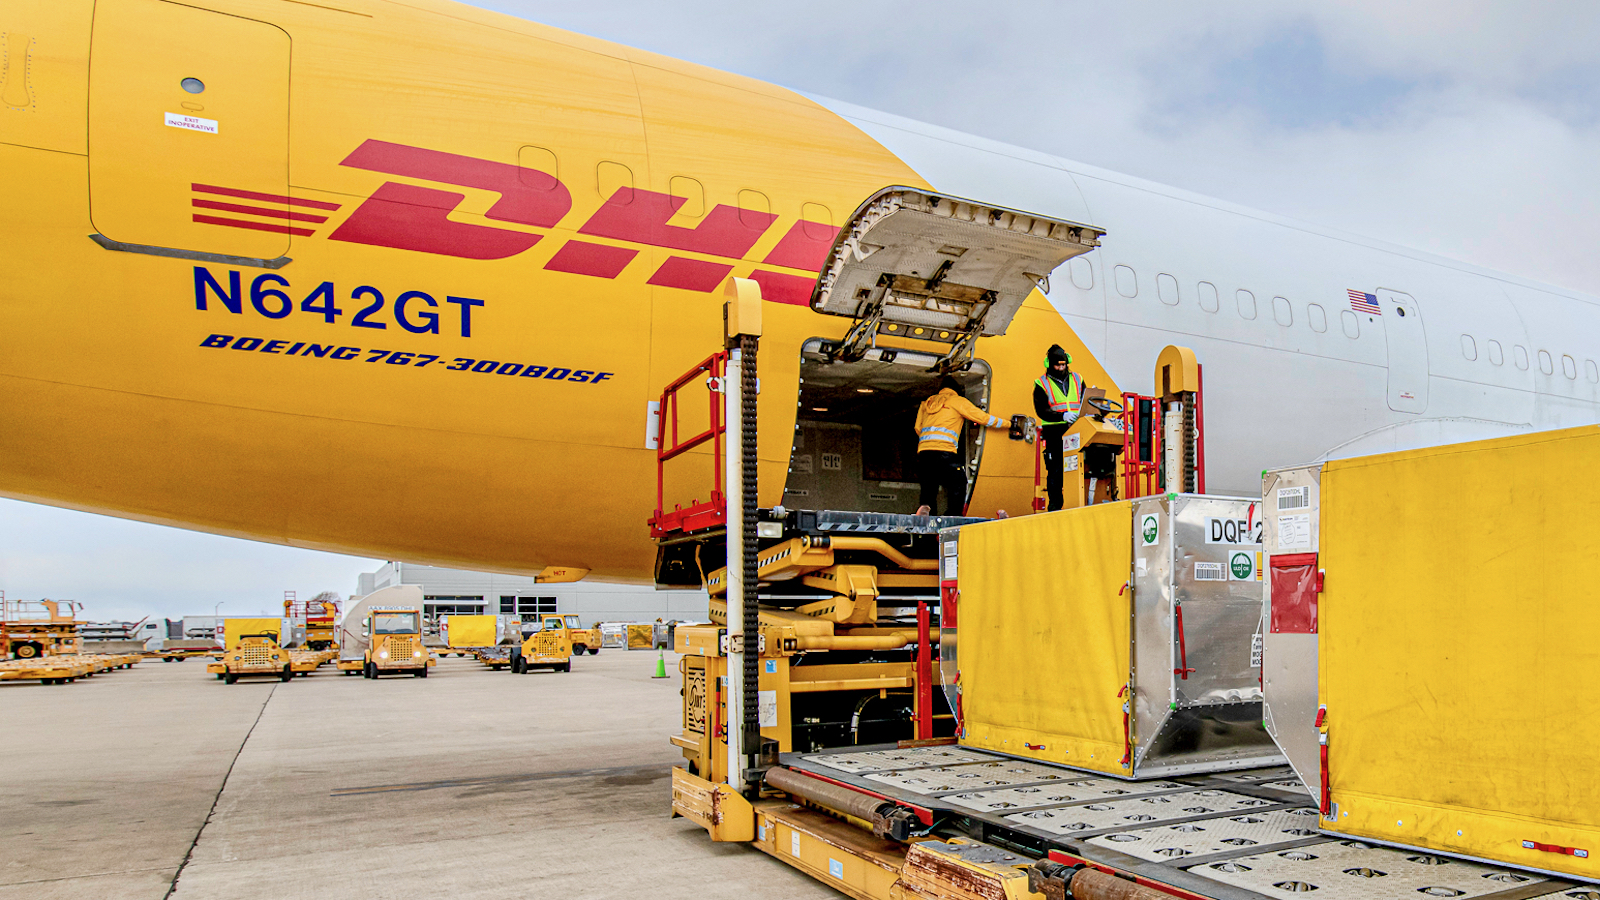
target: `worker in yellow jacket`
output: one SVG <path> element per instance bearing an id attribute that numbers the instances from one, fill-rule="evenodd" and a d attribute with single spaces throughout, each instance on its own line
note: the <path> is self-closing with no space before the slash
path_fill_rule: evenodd
<path id="1" fill-rule="evenodd" d="M 915 422 L 918 439 L 918 465 L 921 488 L 919 515 L 931 514 L 941 487 L 945 490 L 945 501 L 941 515 L 962 515 L 966 506 L 967 477 L 959 452 L 961 434 L 967 420 L 982 427 L 997 428 L 1009 427 L 1007 421 L 983 411 L 964 397 L 959 381 L 946 375 L 941 381 L 939 391 L 921 404 Z"/>

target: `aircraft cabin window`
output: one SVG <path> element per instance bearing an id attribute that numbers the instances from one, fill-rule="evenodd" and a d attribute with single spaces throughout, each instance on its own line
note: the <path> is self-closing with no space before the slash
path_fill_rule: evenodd
<path id="1" fill-rule="evenodd" d="M 1199 304 L 1203 310 L 1209 313 L 1216 313 L 1220 307 L 1218 292 L 1214 284 L 1203 281 L 1198 283 Z"/>
<path id="2" fill-rule="evenodd" d="M 1600 366 L 1597 366 L 1595 360 L 1590 359 L 1585 361 L 1585 373 L 1588 381 L 1592 383 L 1600 383 Z"/>
<path id="3" fill-rule="evenodd" d="M 1546 350 L 1540 350 L 1538 353 L 1539 366 L 1542 373 L 1546 375 L 1553 375 L 1553 361 L 1551 356 Z"/>
<path id="4" fill-rule="evenodd" d="M 1247 290 L 1240 289 L 1236 292 L 1237 308 L 1241 317 L 1248 320 L 1256 319 L 1257 313 L 1256 299 L 1253 294 Z"/>
<path id="5" fill-rule="evenodd" d="M 1488 352 L 1489 360 L 1492 364 L 1497 366 L 1502 365 L 1504 361 L 1503 350 L 1501 344 L 1497 341 L 1492 339 L 1488 341 Z"/>
<path id="6" fill-rule="evenodd" d="M 766 194 L 755 190 L 741 189 L 737 195 L 740 221 L 748 228 L 765 230 L 770 224 L 771 203 Z"/>
<path id="7" fill-rule="evenodd" d="M 1281 326 L 1288 327 L 1293 324 L 1292 308 L 1289 301 L 1283 297 L 1279 296 L 1273 298 L 1273 308 L 1275 321 Z"/>
<path id="8" fill-rule="evenodd" d="M 1351 339 L 1355 339 L 1359 338 L 1359 320 L 1351 310 L 1343 310 L 1340 317 L 1342 326 L 1345 334 Z"/>
<path id="9" fill-rule="evenodd" d="M 833 241 L 837 237 L 838 228 L 834 226 L 830 208 L 823 205 L 811 202 L 802 203 L 801 213 L 802 219 L 802 230 L 805 236 L 813 240 Z"/>
<path id="10" fill-rule="evenodd" d="M 1069 262 L 1069 273 L 1071 281 L 1075 287 L 1081 290 L 1090 290 L 1094 287 L 1093 266 L 1085 256 L 1080 255 L 1072 258 Z"/>
<path id="11" fill-rule="evenodd" d="M 1327 329 L 1327 325 L 1326 314 L 1324 308 L 1318 304 L 1312 303 L 1307 306 L 1308 319 L 1311 327 L 1316 333 L 1324 333 Z"/>
<path id="12" fill-rule="evenodd" d="M 675 215 L 696 218 L 705 215 L 705 197 L 703 185 L 696 179 L 684 176 L 673 176 L 669 181 L 669 194 L 673 197 L 683 198 L 685 202 L 676 210 Z"/>
<path id="13" fill-rule="evenodd" d="M 557 158 L 553 152 L 544 148 L 530 145 L 520 147 L 518 152 L 519 180 L 524 184 L 541 191 L 551 191 L 560 186 Z"/>
<path id="14" fill-rule="evenodd" d="M 205 85 L 203 81 L 197 78 L 191 77 L 186 77 L 181 80 L 180 85 L 184 91 L 193 94 L 197 94 L 202 93 L 205 89 Z"/>
<path id="15" fill-rule="evenodd" d="M 1569 355 L 1562 355 L 1562 370 L 1564 375 L 1570 380 L 1576 380 L 1576 363 L 1573 357 Z"/>
<path id="16" fill-rule="evenodd" d="M 1117 265 L 1114 270 L 1114 279 L 1118 293 L 1127 298 L 1134 298 L 1137 294 L 1137 283 L 1136 274 L 1132 268 L 1124 265 Z"/>
<path id="17" fill-rule="evenodd" d="M 625 195 L 615 199 L 618 204 L 631 203 L 634 180 L 632 170 L 626 165 L 611 161 L 601 161 L 597 166 L 597 191 L 603 199 L 610 200 L 621 190 L 626 189 Z"/>
<path id="18" fill-rule="evenodd" d="M 1519 345 L 1514 345 L 1513 349 L 1514 353 L 1514 361 L 1517 368 L 1521 370 L 1527 370 L 1529 366 L 1529 362 L 1526 349 Z"/>
<path id="19" fill-rule="evenodd" d="M 1464 333 L 1461 337 L 1461 345 L 1464 358 L 1470 361 L 1476 360 L 1478 355 L 1474 338 Z"/>
<path id="20" fill-rule="evenodd" d="M 1180 299 L 1178 283 L 1174 277 L 1168 274 L 1162 273 L 1157 276 L 1158 297 L 1162 303 L 1171 306 L 1177 305 Z"/>

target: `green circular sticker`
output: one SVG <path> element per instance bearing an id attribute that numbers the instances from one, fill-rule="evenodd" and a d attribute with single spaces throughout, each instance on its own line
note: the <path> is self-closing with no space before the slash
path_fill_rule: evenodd
<path id="1" fill-rule="evenodd" d="M 1158 518 L 1154 515 L 1147 515 L 1142 522 L 1142 532 L 1143 540 L 1146 545 L 1153 544 L 1157 541 L 1158 535 Z"/>
<path id="2" fill-rule="evenodd" d="M 1235 580 L 1248 580 L 1254 576 L 1254 563 L 1250 553 L 1246 552 L 1237 552 L 1231 555 L 1230 564 L 1231 572 Z"/>

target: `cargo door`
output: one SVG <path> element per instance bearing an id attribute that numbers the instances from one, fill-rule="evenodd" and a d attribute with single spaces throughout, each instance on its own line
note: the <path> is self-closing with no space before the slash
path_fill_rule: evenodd
<path id="1" fill-rule="evenodd" d="M 1388 405 L 1393 411 L 1423 414 L 1428 404 L 1428 365 L 1426 339 L 1420 307 L 1410 295 L 1380 288 L 1376 293 L 1385 322 L 1388 370 Z"/>
<path id="2" fill-rule="evenodd" d="M 292 235 L 310 235 L 325 217 L 288 201 L 288 109 L 290 38 L 282 29 L 265 23 L 157 0 L 98 0 L 93 27 L 88 118 L 91 219 L 101 237 L 124 245 L 267 260 L 285 255 Z"/>
<path id="3" fill-rule="evenodd" d="M 1061 263 L 1096 247 L 1105 231 L 1090 226 L 903 187 L 883 189 L 856 210 L 832 246 L 810 300 L 813 310 L 855 319 L 850 332 L 833 350 L 834 359 L 859 361 L 880 334 L 948 345 L 935 370 L 954 371 L 969 361 L 977 337 L 1003 335 L 1030 292 L 1047 284 L 1048 277 Z"/>

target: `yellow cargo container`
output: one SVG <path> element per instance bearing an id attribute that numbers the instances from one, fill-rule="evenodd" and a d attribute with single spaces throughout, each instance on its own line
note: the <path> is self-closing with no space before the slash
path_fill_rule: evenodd
<path id="1" fill-rule="evenodd" d="M 1316 698 L 1267 695 L 1280 742 L 1324 803 L 1323 829 L 1332 833 L 1600 880 L 1600 784 L 1593 775 L 1600 757 L 1600 695 L 1593 689 L 1600 662 L 1600 611 L 1592 585 L 1600 564 L 1600 487 L 1590 475 L 1600 456 L 1600 427 L 1584 428 L 1329 462 L 1317 478 L 1301 469 L 1267 474 L 1270 518 L 1280 483 L 1296 517 L 1308 515 L 1320 530 L 1288 529 L 1276 548 L 1267 668 L 1291 696 L 1296 683 L 1316 686 Z M 1315 652 L 1272 660 L 1280 635 L 1315 635 Z M 1296 664 L 1320 670 L 1297 677 Z"/>
<path id="2" fill-rule="evenodd" d="M 248 635 L 271 634 L 275 642 L 281 640 L 283 628 L 283 620 L 278 617 L 246 618 L 229 617 L 223 620 L 224 650 L 232 650 L 239 646 L 241 640 Z"/>
<path id="3" fill-rule="evenodd" d="M 491 647 L 497 644 L 497 633 L 498 617 L 493 615 L 465 615 L 453 614 L 447 618 L 447 646 L 454 648 Z"/>
<path id="4" fill-rule="evenodd" d="M 1159 777 L 1276 764 L 1283 759 L 1262 726 L 1260 676 L 1252 648 L 1261 619 L 1257 501 L 1208 495 L 1173 494 L 969 525 L 942 533 L 946 560 L 955 542 L 954 605 L 946 604 L 941 644 L 946 684 L 959 718 L 962 745 L 1129 778 Z"/>

